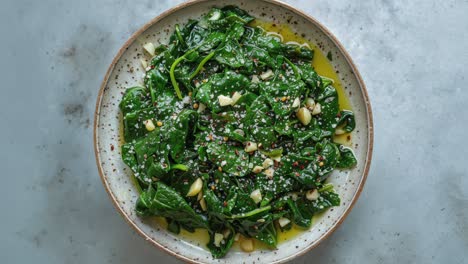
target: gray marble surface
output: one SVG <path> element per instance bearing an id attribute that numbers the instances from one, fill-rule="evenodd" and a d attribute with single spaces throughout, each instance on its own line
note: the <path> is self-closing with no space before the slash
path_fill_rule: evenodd
<path id="1" fill-rule="evenodd" d="M 179 261 L 152 247 L 134 232 L 114 209 L 97 173 L 92 145 L 92 118 L 98 89 L 107 67 L 118 49 L 131 34 L 150 19 L 181 1 L 125 1 L 97 0 L 70 1 L 50 0 L 2 0 L 0 11 L 0 74 L 1 78 L 0 115 L 0 162 L 2 173 L 0 188 L 0 263 L 179 263 Z M 468 118 L 468 88 L 466 79 L 468 75 L 468 0 L 428 1 L 397 1 L 381 0 L 365 1 L 321 0 L 317 1 L 287 1 L 319 19 L 336 35 L 354 59 L 365 80 L 373 105 L 375 124 L 375 152 L 368 181 L 356 206 L 340 228 L 316 249 L 297 259 L 293 263 L 439 263 L 468 263 L 468 178 L 466 166 L 468 152 L 464 142 Z"/>

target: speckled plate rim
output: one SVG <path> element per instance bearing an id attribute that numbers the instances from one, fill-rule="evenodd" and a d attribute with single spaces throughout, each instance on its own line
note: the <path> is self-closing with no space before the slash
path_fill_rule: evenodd
<path id="1" fill-rule="evenodd" d="M 372 158 L 374 134 L 373 123 L 373 118 L 371 105 L 365 84 L 356 66 L 348 53 L 335 36 L 323 25 L 313 17 L 294 7 L 286 3 L 276 0 L 262 0 L 264 1 L 284 8 L 302 17 L 313 24 L 329 37 L 331 41 L 335 44 L 345 58 L 352 70 L 361 90 L 367 115 L 367 134 L 368 138 L 367 153 L 363 173 L 356 192 L 348 207 L 330 229 L 309 246 L 289 256 L 275 262 L 276 263 L 283 263 L 306 253 L 317 246 L 334 232 L 341 224 L 351 211 L 359 197 L 362 191 L 368 175 Z M 117 54 L 112 61 L 101 84 L 97 98 L 94 116 L 93 135 L 93 141 L 95 156 L 99 174 L 102 182 L 115 207 L 124 218 L 128 224 L 136 230 L 138 234 L 155 246 L 164 251 L 184 261 L 192 263 L 205 263 L 197 261 L 176 253 L 165 247 L 150 237 L 137 226 L 128 216 L 119 205 L 114 195 L 111 191 L 108 183 L 105 178 L 98 149 L 98 122 L 102 98 L 111 73 L 121 56 L 136 39 L 141 34 L 156 23 L 171 14 L 180 10 L 209 0 L 191 0 L 180 4 L 162 13 L 151 20 L 134 33 L 130 37 L 119 50 Z"/>

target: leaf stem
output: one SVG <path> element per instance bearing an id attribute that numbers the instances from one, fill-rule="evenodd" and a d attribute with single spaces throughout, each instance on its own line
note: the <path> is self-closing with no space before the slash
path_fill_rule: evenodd
<path id="1" fill-rule="evenodd" d="M 171 66 L 170 71 L 170 76 L 171 82 L 179 99 L 182 99 L 182 95 L 180 90 L 179 85 L 176 79 L 175 78 L 175 73 L 174 75 L 175 68 L 179 63 L 185 59 L 187 55 L 194 51 L 195 50 L 190 50 L 180 57 L 175 60 Z"/>
<path id="2" fill-rule="evenodd" d="M 179 25 L 177 24 L 176 23 L 175 28 L 176 35 L 180 42 L 181 43 L 184 45 L 185 45 L 185 42 L 180 32 Z"/>
<path id="3" fill-rule="evenodd" d="M 322 188 L 318 190 L 320 193 L 323 192 L 327 192 L 333 190 L 334 186 L 332 185 L 334 184 L 328 183 L 326 184 L 322 187 Z"/>
<path id="4" fill-rule="evenodd" d="M 294 72 L 295 74 L 297 79 L 300 79 L 301 77 L 299 72 L 296 66 L 296 65 L 293 64 L 288 58 L 284 57 L 285 61 L 287 62 Z"/>
<path id="5" fill-rule="evenodd" d="M 173 169 L 177 169 L 183 171 L 188 171 L 189 169 L 189 167 L 183 164 L 176 164 L 172 166 L 171 165 L 171 170 Z"/>
<path id="6" fill-rule="evenodd" d="M 190 76 L 189 79 L 192 80 L 200 71 L 203 67 L 206 62 L 207 62 L 214 56 L 215 52 L 212 52 L 206 56 L 200 63 L 195 70 Z"/>
<path id="7" fill-rule="evenodd" d="M 271 206 L 269 205 L 267 206 L 255 209 L 249 212 L 240 214 L 233 215 L 229 218 L 233 219 L 237 219 L 246 218 L 262 212 L 267 211 L 271 209 Z"/>
<path id="8" fill-rule="evenodd" d="M 148 86 L 150 92 L 152 104 L 154 104 L 156 100 L 156 98 L 154 90 L 152 86 L 151 81 L 150 84 Z"/>

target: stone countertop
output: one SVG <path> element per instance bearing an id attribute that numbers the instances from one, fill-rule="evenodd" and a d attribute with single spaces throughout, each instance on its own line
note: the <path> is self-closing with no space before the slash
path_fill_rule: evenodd
<path id="1" fill-rule="evenodd" d="M 375 125 L 375 147 L 372 167 L 365 187 L 353 210 L 338 230 L 314 250 L 297 259 L 293 263 L 439 263 L 468 263 L 468 175 L 466 167 L 468 153 L 463 137 L 467 131 L 468 106 L 467 68 L 468 56 L 468 2 L 464 0 L 434 1 L 392 1 L 388 0 L 360 1 L 319 0 L 315 1 L 287 1 L 318 19 L 334 33 L 354 59 L 367 86 L 373 106 Z M 2 94 L 0 98 L 1 143 L 0 160 L 2 175 L 0 207 L 2 213 L 0 231 L 0 263 L 180 263 L 176 259 L 154 248 L 130 228 L 114 208 L 102 185 L 97 172 L 92 145 L 92 119 L 98 88 L 108 66 L 119 48 L 129 36 L 147 21 L 181 1 L 120 1 L 102 0 L 60 1 L 3 0 L 0 12 L 1 51 L 0 69 Z"/>

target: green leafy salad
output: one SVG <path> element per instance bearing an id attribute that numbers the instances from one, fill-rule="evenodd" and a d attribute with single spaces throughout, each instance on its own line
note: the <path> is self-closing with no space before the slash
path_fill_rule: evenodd
<path id="1" fill-rule="evenodd" d="M 273 248 L 277 247 L 278 233 L 291 229 L 293 225 L 309 229 L 314 215 L 340 204 L 340 197 L 325 180 L 336 169 L 352 168 L 357 164 L 352 150 L 332 141 L 334 135 L 350 132 L 355 128 L 354 112 L 339 109 L 337 92 L 331 79 L 318 75 L 311 65 L 315 52 L 305 45 L 282 43 L 277 36 L 266 33 L 262 28 L 249 26 L 255 18 L 237 7 L 227 6 L 220 9 L 214 8 L 198 20 L 190 20 L 185 26 L 176 26 L 168 44 L 156 47 L 149 43 L 143 46 L 152 57 L 147 66 L 143 86 L 127 89 L 119 106 L 123 114 L 124 139 L 126 143 L 122 145 L 123 160 L 133 171 L 140 193 L 135 212 L 142 217 L 160 216 L 167 220 L 169 231 L 177 233 L 182 229 L 192 232 L 199 228 L 206 229 L 210 236 L 208 247 L 214 258 L 224 257 L 240 234 L 247 242 L 240 246 L 246 251 L 253 250 L 253 238 Z"/>

